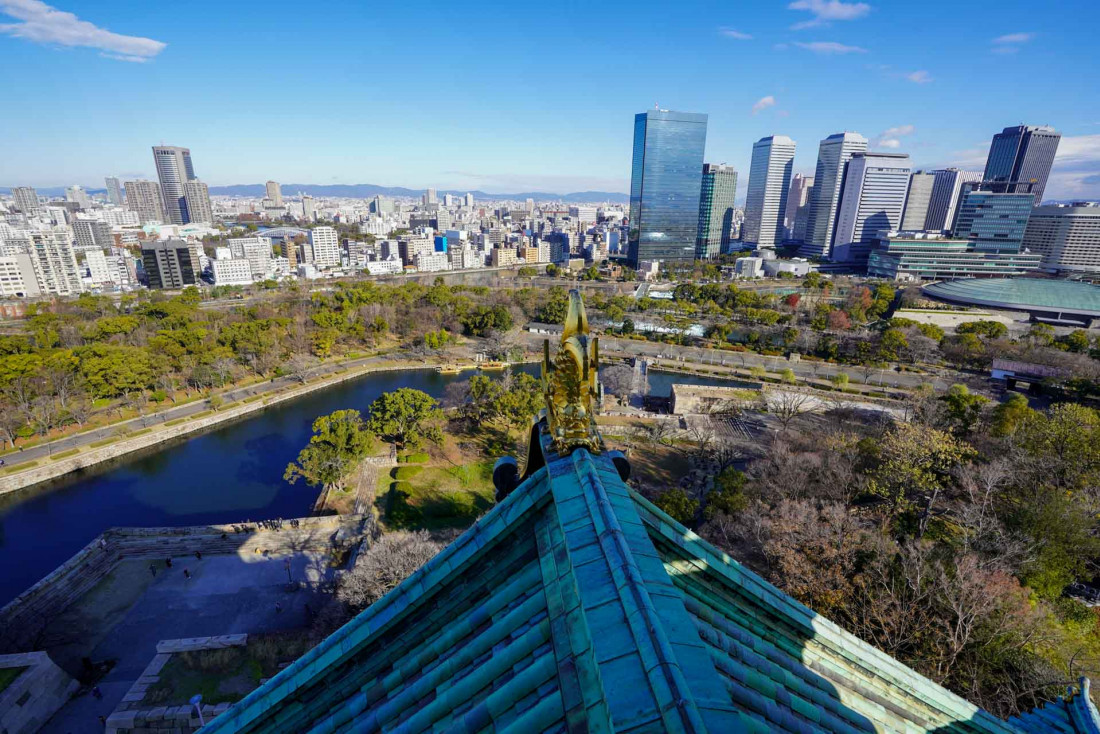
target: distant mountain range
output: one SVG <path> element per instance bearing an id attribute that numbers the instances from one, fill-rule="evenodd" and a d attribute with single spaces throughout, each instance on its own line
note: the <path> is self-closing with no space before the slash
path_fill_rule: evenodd
<path id="1" fill-rule="evenodd" d="M 451 194 L 458 197 L 471 193 L 477 200 L 509 200 L 522 201 L 529 198 L 539 201 L 559 201 L 565 203 L 608 203 L 625 204 L 629 202 L 629 196 L 623 193 L 595 191 L 586 191 L 563 194 L 547 192 L 489 193 L 478 190 L 437 190 L 438 195 Z M 424 190 L 382 186 L 370 184 L 340 184 L 324 185 L 291 183 L 281 185 L 285 196 L 291 196 L 302 193 L 318 197 L 349 198 L 371 198 L 378 195 L 392 197 L 420 197 Z M 225 186 L 209 186 L 210 195 L 259 198 L 265 196 L 265 186 L 261 184 L 240 184 Z M 64 197 L 66 187 L 35 187 L 39 196 L 54 197 Z M 106 190 L 102 188 L 85 188 L 90 195 L 105 194 Z M 10 195 L 10 187 L 0 187 L 0 193 Z"/>

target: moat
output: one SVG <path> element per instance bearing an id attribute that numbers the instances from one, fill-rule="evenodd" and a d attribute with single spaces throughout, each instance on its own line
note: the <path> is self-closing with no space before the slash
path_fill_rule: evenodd
<path id="1" fill-rule="evenodd" d="M 257 415 L 234 422 L 158 450 L 135 454 L 94 471 L 76 475 L 0 499 L 0 607 L 72 556 L 97 535 L 110 527 L 181 526 L 307 516 L 316 498 L 316 490 L 300 482 L 291 486 L 282 477 L 286 466 L 308 440 L 315 417 L 346 407 L 366 411 L 368 405 L 382 393 L 410 386 L 440 398 L 447 385 L 471 375 L 441 375 L 433 370 L 374 373 L 270 408 Z M 705 384 L 730 384 L 725 380 L 651 371 L 650 394 L 667 397 L 672 383 Z M 537 375 L 538 365 L 527 365 L 524 370 Z"/>

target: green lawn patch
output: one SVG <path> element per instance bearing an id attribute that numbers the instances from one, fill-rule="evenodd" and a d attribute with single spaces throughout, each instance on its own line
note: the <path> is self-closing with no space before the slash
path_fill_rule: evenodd
<path id="1" fill-rule="evenodd" d="M 90 443 L 89 446 L 93 448 L 97 448 L 111 444 L 118 440 L 117 437 L 110 437 Z"/>
<path id="2" fill-rule="evenodd" d="M 138 430 L 134 431 L 129 434 L 130 437 L 138 436 L 150 433 L 152 430 L 152 428 L 145 428 Z"/>
<path id="3" fill-rule="evenodd" d="M 188 417 L 191 419 L 196 419 L 205 417 L 211 415 L 214 411 L 210 410 L 206 410 L 195 414 Z"/>
<path id="4" fill-rule="evenodd" d="M 407 453 L 398 458 L 400 462 L 407 463 L 417 463 L 422 464 L 428 462 L 430 458 L 429 454 L 422 452 L 416 452 L 414 453 Z"/>
<path id="5" fill-rule="evenodd" d="M 12 474 L 27 469 L 37 466 L 40 463 L 37 461 L 31 461 L 18 464 L 18 465 L 7 467 L 3 470 L 4 474 Z"/>
<path id="6" fill-rule="evenodd" d="M 174 419 L 166 422 L 163 424 L 167 427 L 178 425 L 186 421 L 186 418 L 180 418 Z"/>
<path id="7" fill-rule="evenodd" d="M 24 666 L 22 667 L 0 668 L 0 692 L 2 692 L 8 687 L 26 670 L 28 666 Z"/>
<path id="8" fill-rule="evenodd" d="M 394 468 L 391 472 L 391 476 L 396 480 L 409 480 L 421 473 L 425 467 L 418 465 L 413 466 L 403 466 Z"/>
<path id="9" fill-rule="evenodd" d="M 64 451 L 57 454 L 54 454 L 49 457 L 51 461 L 55 461 L 60 460 L 76 455 L 81 450 L 78 448 L 68 450 Z"/>
<path id="10" fill-rule="evenodd" d="M 494 490 L 492 484 L 492 461 L 484 461 L 460 466 L 425 466 L 409 480 L 394 480 L 384 474 L 380 479 L 376 504 L 382 514 L 384 523 L 391 529 L 437 529 L 468 526 L 491 507 L 494 501 Z M 395 471 L 413 467 L 402 467 Z"/>

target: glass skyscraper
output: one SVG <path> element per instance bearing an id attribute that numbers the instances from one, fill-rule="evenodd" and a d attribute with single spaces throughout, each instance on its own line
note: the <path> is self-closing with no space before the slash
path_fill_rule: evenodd
<path id="1" fill-rule="evenodd" d="M 846 132 L 832 135 L 821 141 L 815 173 L 814 184 L 810 197 L 805 240 L 799 252 L 804 256 L 830 257 L 835 224 L 846 168 L 853 154 L 867 151 L 867 139 L 857 133 Z"/>
<path id="2" fill-rule="evenodd" d="M 1041 204 L 1044 191 L 1060 140 L 1060 133 L 1047 126 L 1020 126 L 1005 128 L 993 137 L 984 174 L 984 180 L 991 185 L 991 190 L 1003 193 L 1029 192 L 1034 194 L 1035 205 Z"/>
<path id="3" fill-rule="evenodd" d="M 732 234 L 737 178 L 737 173 L 733 166 L 722 164 L 705 164 L 702 175 L 696 255 L 696 259 L 711 259 L 717 257 L 732 240 Z"/>
<path id="4" fill-rule="evenodd" d="M 693 261 L 696 252 L 703 162 L 708 118 L 706 114 L 687 113 L 663 110 L 654 110 L 636 115 L 635 122 L 630 200 L 628 258 L 632 266 L 637 267 L 640 261 Z"/>
<path id="5" fill-rule="evenodd" d="M 1005 193 L 982 190 L 967 191 L 965 187 L 960 205 L 954 235 L 958 239 L 968 240 L 978 251 L 995 252 L 1020 252 L 1024 236 L 1035 199 L 1032 193 Z"/>

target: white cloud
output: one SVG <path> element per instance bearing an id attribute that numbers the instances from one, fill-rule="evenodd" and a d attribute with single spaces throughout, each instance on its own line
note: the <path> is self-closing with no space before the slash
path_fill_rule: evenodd
<path id="1" fill-rule="evenodd" d="M 873 142 L 875 146 L 880 148 L 895 149 L 900 147 L 901 143 L 899 138 L 911 135 L 915 132 L 915 125 L 907 124 L 889 128 L 878 135 Z"/>
<path id="2" fill-rule="evenodd" d="M 795 42 L 795 46 L 821 54 L 837 54 L 860 53 L 865 53 L 866 49 L 859 47 L 847 45 L 835 42 L 811 42 L 807 43 L 799 42 Z"/>
<path id="3" fill-rule="evenodd" d="M 906 79 L 917 84 L 924 84 L 932 82 L 933 80 L 929 72 L 924 70 L 917 70 L 906 75 Z"/>
<path id="4" fill-rule="evenodd" d="M 1063 137 L 1060 142 L 1050 177 L 1044 193 L 1044 199 L 1085 199 L 1100 200 L 1100 134 Z"/>
<path id="5" fill-rule="evenodd" d="M 755 103 L 752 108 L 752 114 L 755 115 L 762 111 L 775 105 L 776 101 L 774 96 L 769 95 L 762 98 Z"/>
<path id="6" fill-rule="evenodd" d="M 166 47 L 165 43 L 147 38 L 117 34 L 80 19 L 72 13 L 59 10 L 38 0 L 0 0 L 0 13 L 22 21 L 17 23 L 0 23 L 0 33 L 39 43 L 72 47 L 86 47 L 100 49 L 103 57 L 126 61 L 144 61 L 156 56 Z"/>
<path id="7" fill-rule="evenodd" d="M 1007 34 L 993 39 L 992 43 L 997 44 L 1021 44 L 1029 41 L 1034 37 L 1033 33 L 1020 32 L 1020 33 Z"/>
<path id="8" fill-rule="evenodd" d="M 752 40 L 753 36 L 749 34 L 741 32 L 731 28 L 723 27 L 718 30 L 720 34 L 726 37 L 738 40 Z"/>
<path id="9" fill-rule="evenodd" d="M 863 2 L 847 3 L 838 0 L 797 0 L 788 5 L 788 9 L 809 11 L 814 17 L 810 20 L 799 22 L 792 26 L 792 30 L 828 25 L 830 21 L 839 21 L 854 20 L 864 16 L 871 11 L 871 6 Z"/>

